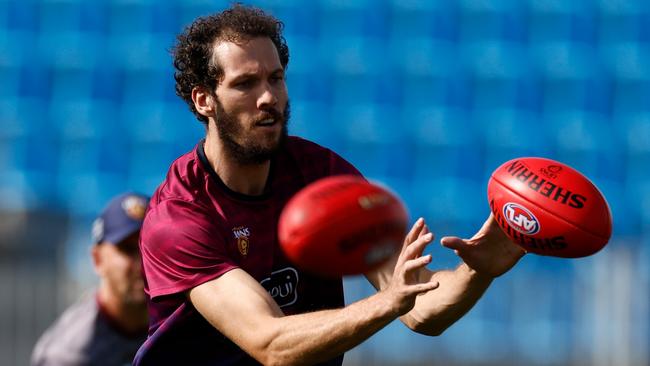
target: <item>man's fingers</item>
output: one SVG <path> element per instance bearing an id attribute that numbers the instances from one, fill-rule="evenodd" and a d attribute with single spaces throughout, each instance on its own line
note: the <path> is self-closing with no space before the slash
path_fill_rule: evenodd
<path id="1" fill-rule="evenodd" d="M 425 266 L 432 261 L 432 257 L 429 253 L 428 255 L 423 256 L 407 261 L 404 265 L 404 269 L 405 273 L 407 273 L 414 270 Z"/>
<path id="2" fill-rule="evenodd" d="M 425 226 L 424 219 L 420 217 L 414 224 L 411 229 L 407 235 L 405 239 L 405 246 L 414 241 L 419 237 L 424 226 Z"/>
<path id="3" fill-rule="evenodd" d="M 429 233 L 430 231 L 428 227 L 425 222 L 425 224 L 420 232 L 418 237 L 420 237 L 424 235 Z"/>
<path id="4" fill-rule="evenodd" d="M 463 239 L 456 237 L 443 237 L 440 242 L 444 247 L 455 250 L 460 250 L 464 249 L 467 245 Z"/>
<path id="5" fill-rule="evenodd" d="M 413 285 L 414 291 L 416 293 L 421 293 L 429 291 L 435 289 L 439 287 L 439 282 L 435 281 L 431 281 L 433 282 L 422 283 L 422 284 Z"/>
<path id="6" fill-rule="evenodd" d="M 433 233 L 427 233 L 416 240 L 406 247 L 402 254 L 406 260 L 415 258 L 420 257 L 425 248 L 433 239 Z"/>

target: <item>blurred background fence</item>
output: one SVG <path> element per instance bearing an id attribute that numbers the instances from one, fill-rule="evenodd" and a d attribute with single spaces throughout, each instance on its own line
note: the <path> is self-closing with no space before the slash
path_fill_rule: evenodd
<path id="1" fill-rule="evenodd" d="M 446 1 L 406 0 L 383 1 L 357 0 L 268 0 L 251 2 L 283 19 L 291 54 L 287 78 L 292 104 L 291 132 L 330 147 L 354 163 L 368 177 L 386 183 L 405 199 L 413 218 L 424 215 L 437 235 L 471 236 L 488 214 L 485 189 L 490 172 L 503 162 L 517 156 L 542 156 L 563 161 L 588 175 L 608 198 L 614 217 L 614 236 L 608 247 L 593 257 L 573 261 L 527 255 L 514 270 L 495 281 L 488 293 L 470 313 L 439 338 L 412 335 L 397 321 L 346 356 L 346 365 L 524 365 L 650 365 L 650 46 L 650 3 L 644 1 L 478 0 Z M 204 131 L 175 94 L 169 50 L 176 34 L 195 17 L 223 9 L 228 3 L 208 0 L 0 0 L 0 365 L 25 365 L 37 337 L 63 308 L 96 282 L 89 259 L 90 222 L 111 196 L 129 189 L 151 194 L 173 159 L 192 148 Z M 362 278 L 345 280 L 349 302 L 372 292 Z M 452 268 L 458 262 L 451 253 L 433 244 L 434 267 Z"/>

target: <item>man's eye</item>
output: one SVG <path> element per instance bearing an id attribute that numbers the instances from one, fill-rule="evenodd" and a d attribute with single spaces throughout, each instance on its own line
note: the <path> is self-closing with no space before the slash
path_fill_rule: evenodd
<path id="1" fill-rule="evenodd" d="M 242 88 L 244 88 L 252 86 L 254 84 L 254 80 L 250 79 L 246 79 L 235 83 L 235 87 Z"/>

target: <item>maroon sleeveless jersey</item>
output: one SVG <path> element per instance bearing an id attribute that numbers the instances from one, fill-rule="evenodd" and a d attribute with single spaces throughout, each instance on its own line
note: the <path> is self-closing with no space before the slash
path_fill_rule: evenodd
<path id="1" fill-rule="evenodd" d="M 186 291 L 215 278 L 234 268 L 241 268 L 257 280 L 270 294 L 286 315 L 344 306 L 342 279 L 324 279 L 312 276 L 295 268 L 285 257 L 277 240 L 277 224 L 282 208 L 293 195 L 309 183 L 327 176 L 343 174 L 360 174 L 354 167 L 332 151 L 311 142 L 295 137 L 289 137 L 284 146 L 272 159 L 270 173 L 264 193 L 260 196 L 247 196 L 228 189 L 211 167 L 203 151 L 203 141 L 192 151 L 178 158 L 172 165 L 165 180 L 154 193 L 143 224 L 140 239 L 146 293 L 148 298 L 150 325 L 148 338 L 136 355 L 133 365 L 256 365 L 255 361 L 207 322 L 195 309 L 186 296 Z M 342 355 L 324 364 L 339 366 L 342 362 Z"/>

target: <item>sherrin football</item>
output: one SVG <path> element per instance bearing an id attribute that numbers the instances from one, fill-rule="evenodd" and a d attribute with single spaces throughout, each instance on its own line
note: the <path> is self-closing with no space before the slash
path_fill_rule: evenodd
<path id="1" fill-rule="evenodd" d="M 510 238 L 528 252 L 549 256 L 572 258 L 589 256 L 601 250 L 609 241 L 612 231 L 612 219 L 610 209 L 604 196 L 592 182 L 578 171 L 562 163 L 548 159 L 536 157 L 525 157 L 508 161 L 494 171 L 488 183 L 488 198 L 491 210 L 499 225 Z"/>
<path id="2" fill-rule="evenodd" d="M 315 274 L 326 277 L 335 277 L 365 273 L 379 266 L 394 254 L 400 250 L 407 230 L 408 214 L 401 200 L 387 189 L 381 186 L 354 175 L 341 175 L 321 179 L 308 185 L 291 198 L 283 210 L 279 219 L 278 234 L 280 244 L 286 255 L 296 266 Z"/>

